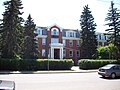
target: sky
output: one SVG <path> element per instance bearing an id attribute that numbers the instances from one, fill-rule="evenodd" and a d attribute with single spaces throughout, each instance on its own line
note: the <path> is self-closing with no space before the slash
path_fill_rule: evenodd
<path id="1" fill-rule="evenodd" d="M 25 7 L 20 11 L 24 12 L 22 16 L 25 19 L 25 21 L 30 13 L 34 21 L 37 26 L 49 27 L 55 24 L 62 28 L 67 29 L 77 29 L 81 30 L 80 23 L 80 16 L 82 15 L 83 7 L 88 4 L 88 6 L 92 12 L 91 14 L 93 15 L 95 23 L 97 24 L 96 31 L 99 32 L 105 32 L 105 29 L 108 28 L 104 25 L 106 24 L 105 19 L 107 15 L 111 2 L 111 0 L 21 0 L 23 5 L 21 6 Z M 0 20 L 2 17 L 2 15 L 5 10 L 4 9 L 3 2 L 7 0 L 0 0 Z M 115 7 L 119 9 L 120 11 L 120 0 L 113 0 L 114 4 L 115 2 Z"/>

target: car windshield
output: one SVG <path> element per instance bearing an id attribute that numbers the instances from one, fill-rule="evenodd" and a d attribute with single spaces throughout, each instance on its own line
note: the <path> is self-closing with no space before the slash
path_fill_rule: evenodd
<path id="1" fill-rule="evenodd" d="M 111 65 L 105 65 L 104 67 L 105 69 L 109 69 L 115 65 L 109 64 Z"/>

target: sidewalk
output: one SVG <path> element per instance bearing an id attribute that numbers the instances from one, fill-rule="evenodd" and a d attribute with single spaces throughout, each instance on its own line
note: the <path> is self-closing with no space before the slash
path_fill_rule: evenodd
<path id="1" fill-rule="evenodd" d="M 78 68 L 80 67 L 76 66 L 74 66 L 70 69 L 72 70 L 53 70 L 39 71 L 0 71 L 0 74 L 50 74 L 54 73 L 52 74 L 57 73 L 88 73 L 97 72 L 98 70 L 97 69 L 93 70 L 83 70 Z"/>

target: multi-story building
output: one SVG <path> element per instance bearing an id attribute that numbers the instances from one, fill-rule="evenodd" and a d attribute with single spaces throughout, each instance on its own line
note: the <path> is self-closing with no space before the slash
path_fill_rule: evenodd
<path id="1" fill-rule="evenodd" d="M 96 36 L 97 34 L 98 47 L 101 46 L 106 46 L 107 45 L 107 41 L 110 35 L 108 35 L 105 33 L 98 33 L 97 31 Z"/>
<path id="2" fill-rule="evenodd" d="M 69 59 L 69 58 L 74 60 L 75 65 L 76 64 L 80 58 L 81 54 L 80 45 L 80 30 L 66 29 L 60 28 L 59 26 L 55 25 L 54 25 L 50 27 L 37 27 L 37 31 L 38 37 L 37 35 L 38 43 L 38 47 L 39 53 L 38 57 L 41 58 L 46 58 L 61 59 L 66 58 L 64 59 Z M 107 36 L 104 35 L 106 34 L 98 33 L 97 32 L 98 46 L 107 45 L 106 39 L 107 41 Z"/>

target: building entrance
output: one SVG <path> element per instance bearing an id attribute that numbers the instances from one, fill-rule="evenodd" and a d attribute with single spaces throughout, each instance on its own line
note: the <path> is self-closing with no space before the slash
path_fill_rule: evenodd
<path id="1" fill-rule="evenodd" d="M 60 59 L 60 49 L 54 49 L 54 59 Z"/>

